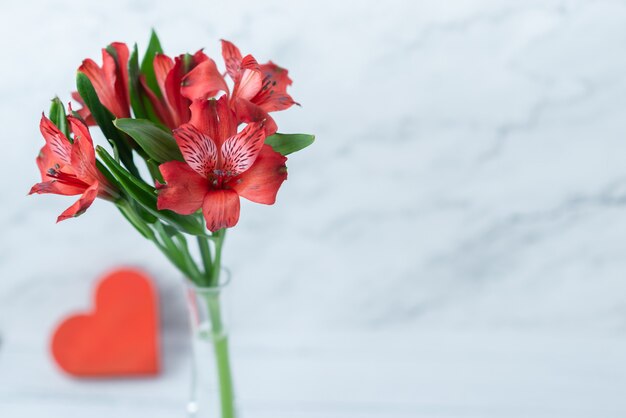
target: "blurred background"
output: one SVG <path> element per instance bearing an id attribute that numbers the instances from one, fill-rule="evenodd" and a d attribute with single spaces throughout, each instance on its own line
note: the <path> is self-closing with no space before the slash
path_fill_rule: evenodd
<path id="1" fill-rule="evenodd" d="M 219 59 L 219 38 L 229 39 L 262 62 L 270 59 L 289 70 L 294 83 L 290 91 L 302 107 L 275 114 L 281 132 L 315 132 L 316 144 L 289 159 L 289 177 L 273 207 L 243 203 L 240 224 L 228 234 L 223 263 L 232 271 L 233 356 L 239 402 L 246 418 L 554 417 L 626 417 L 626 280 L 626 1 L 343 1 L 194 1 L 154 2 L 146 0 L 94 2 L 3 2 L 0 17 L 0 119 L 2 126 L 0 249 L 0 415 L 4 417 L 183 417 L 189 378 L 189 348 L 181 277 L 156 249 L 136 233 L 109 203 L 98 200 L 84 216 L 55 225 L 56 216 L 74 200 L 56 196 L 25 197 L 39 176 L 33 160 L 42 144 L 37 122 L 55 94 L 67 103 L 78 65 L 87 56 L 100 62 L 100 49 L 112 41 L 137 42 L 143 51 L 152 26 L 157 29 L 166 54 L 202 49 Z M 48 355 L 48 341 L 55 324 L 68 313 L 88 308 L 95 279 L 119 264 L 143 267 L 158 281 L 162 307 L 164 371 L 157 379 L 80 382 L 61 375 Z"/>

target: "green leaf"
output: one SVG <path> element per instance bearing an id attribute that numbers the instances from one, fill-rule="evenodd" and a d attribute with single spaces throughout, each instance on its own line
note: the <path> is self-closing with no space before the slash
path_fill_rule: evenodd
<path id="1" fill-rule="evenodd" d="M 104 148 L 97 146 L 96 151 L 103 161 L 105 165 L 110 171 L 120 186 L 127 194 L 138 202 L 143 206 L 148 208 L 155 207 L 156 209 L 156 190 L 138 178 L 134 176 L 120 165 Z"/>
<path id="2" fill-rule="evenodd" d="M 128 68 L 129 74 L 129 87 L 131 104 L 135 117 L 140 118 L 146 118 L 147 114 L 141 95 L 141 91 L 139 78 L 140 74 L 138 59 L 137 43 L 135 44 L 129 60 Z"/>
<path id="3" fill-rule="evenodd" d="M 119 129 L 132 137 L 151 159 L 160 163 L 173 160 L 183 161 L 183 157 L 173 136 L 168 132 L 148 120 L 142 119 L 134 119 L 127 118 L 115 120 L 114 125 Z"/>
<path id="4" fill-rule="evenodd" d="M 153 64 L 154 58 L 157 53 L 163 53 L 161 45 L 156 32 L 152 30 L 148 46 L 143 58 L 141 65 L 141 72 L 145 75 L 147 84 L 150 88 L 158 97 L 162 97 L 156 78 Z"/>
<path id="5" fill-rule="evenodd" d="M 133 210 L 132 206 L 127 200 L 121 200 L 115 204 L 124 216 L 135 228 L 141 235 L 148 239 L 153 240 L 154 238 L 154 233 L 148 224 Z"/>
<path id="6" fill-rule="evenodd" d="M 152 159 L 147 159 L 146 162 L 147 167 L 153 180 L 157 181 L 161 183 L 165 183 L 164 178 L 163 178 L 159 169 L 159 163 L 156 161 Z"/>
<path id="7" fill-rule="evenodd" d="M 315 136 L 307 134 L 285 134 L 277 133 L 266 138 L 265 143 L 271 146 L 277 152 L 283 155 L 287 155 L 301 150 L 309 146 L 314 142 Z"/>
<path id="8" fill-rule="evenodd" d="M 165 127 L 155 111 L 152 103 L 146 91 L 146 87 L 141 83 L 140 78 L 142 75 L 139 68 L 138 60 L 137 45 L 135 44 L 129 60 L 129 82 L 131 105 L 135 118 L 148 119 L 160 126 Z"/>
<path id="9" fill-rule="evenodd" d="M 107 139 L 113 139 L 118 138 L 118 134 L 112 124 L 114 117 L 109 110 L 102 105 L 92 84 L 88 77 L 83 72 L 78 72 L 76 82 L 78 92 L 84 101 L 98 125 Z"/>
<path id="10" fill-rule="evenodd" d="M 160 238 L 162 250 L 175 265 L 191 279 L 196 280 L 201 275 L 194 263 L 189 254 L 185 239 L 181 234 L 169 226 L 159 222 L 155 224 L 155 226 Z M 182 239 L 180 246 L 175 243 L 173 236 Z"/>
<path id="11" fill-rule="evenodd" d="M 155 188 L 145 183 L 139 178 L 134 176 L 120 165 L 104 148 L 98 146 L 96 151 L 104 163 L 109 169 L 126 194 L 133 199 L 148 212 L 158 218 L 168 223 L 180 231 L 193 235 L 206 235 L 203 225 L 193 215 L 187 216 L 180 215 L 168 210 L 163 210 L 159 211 L 157 208 L 157 193 Z"/>
<path id="12" fill-rule="evenodd" d="M 107 139 L 114 142 L 120 155 L 120 159 L 124 164 L 134 175 L 138 175 L 138 171 L 133 161 L 132 151 L 122 133 L 116 129 L 112 122 L 114 117 L 109 110 L 104 107 L 100 101 L 94 88 L 90 80 L 85 74 L 78 72 L 76 81 L 78 93 L 81 97 L 90 111 L 94 119 Z"/>
<path id="13" fill-rule="evenodd" d="M 63 105 L 59 98 L 55 97 L 52 101 L 49 113 L 49 118 L 66 137 L 71 142 L 72 140 L 69 134 L 69 126 L 67 122 L 66 113 Z"/>
<path id="14" fill-rule="evenodd" d="M 157 222 L 158 218 L 149 212 L 136 202 L 134 202 L 135 210 L 142 219 L 149 224 L 153 224 Z"/>

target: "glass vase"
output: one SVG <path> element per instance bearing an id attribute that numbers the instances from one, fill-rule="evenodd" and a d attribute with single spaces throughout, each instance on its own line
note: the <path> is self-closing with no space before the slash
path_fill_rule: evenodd
<path id="1" fill-rule="evenodd" d="M 186 282 L 187 302 L 191 326 L 193 355 L 191 389 L 190 398 L 187 407 L 189 417 L 202 418 L 237 418 L 236 414 L 233 383 L 229 354 L 227 319 L 224 305 L 227 300 L 228 287 L 230 282 L 230 273 L 222 268 L 220 285 L 213 287 L 199 287 L 189 281 Z"/>

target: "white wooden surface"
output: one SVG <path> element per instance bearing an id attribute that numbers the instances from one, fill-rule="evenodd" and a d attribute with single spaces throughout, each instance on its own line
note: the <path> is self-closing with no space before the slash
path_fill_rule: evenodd
<path id="1" fill-rule="evenodd" d="M 81 2 L 2 1 L 0 12 L 0 117 L 2 153 L 0 183 L 0 418 L 71 417 L 181 417 L 187 388 L 185 317 L 176 272 L 105 203 L 98 201 L 82 218 L 54 225 L 54 218 L 72 201 L 58 197 L 24 197 L 38 175 L 33 161 L 41 143 L 37 121 L 53 94 L 67 101 L 77 66 L 84 57 L 98 58 L 100 48 L 112 40 L 145 43 L 150 26 L 158 29 L 167 52 L 193 51 L 201 47 L 218 56 L 218 38 L 230 39 L 262 61 L 270 59 L 288 68 L 294 81 L 292 94 L 304 106 L 276 116 L 282 132 L 316 132 L 316 146 L 289 159 L 289 176 L 274 207 L 243 204 L 240 225 L 228 237 L 224 262 L 234 272 L 234 352 L 238 390 L 244 418 L 571 417 L 626 417 L 626 280 L 626 163 L 626 1 L 618 0 L 333 1 L 242 0 L 230 2 L 121 0 Z M 118 263 L 145 266 L 157 279 L 163 296 L 165 371 L 159 379 L 85 383 L 66 379 L 50 363 L 46 348 L 51 329 L 64 314 L 87 306 L 92 280 Z"/>
<path id="2" fill-rule="evenodd" d="M 250 335 L 234 341 L 234 356 L 240 407 L 243 417 L 348 418 L 395 417 L 622 417 L 626 412 L 623 390 L 626 374 L 623 358 L 626 340 L 606 338 L 594 340 L 506 333 L 455 333 L 426 332 L 406 338 L 393 333 L 372 333 L 365 335 L 325 335 L 314 340 L 296 335 L 288 342 L 283 335 Z M 188 376 L 184 357 L 186 350 L 181 344 L 172 342 L 165 347 L 167 354 L 165 373 L 157 379 L 89 382 L 71 380 L 58 374 L 41 350 L 34 349 L 34 344 L 7 344 L 2 355 L 0 410 L 6 417 L 78 417 L 88 415 L 94 417 L 182 417 Z"/>
<path id="3" fill-rule="evenodd" d="M 622 417 L 626 412 L 626 399 L 623 395 L 626 380 L 625 337 L 561 335 L 536 331 L 437 329 L 417 327 L 409 331 L 382 329 L 325 332 L 320 330 L 292 329 L 261 331 L 238 331 L 235 321 L 232 343 L 235 373 L 241 411 L 244 417 L 305 418 L 438 417 Z M 51 285 L 26 289 L 11 300 L 4 300 L 4 337 L 0 352 L 0 416 L 5 417 L 111 417 L 183 417 L 189 381 L 189 356 L 182 296 L 170 282 L 161 286 L 163 317 L 163 371 L 159 378 L 85 381 L 71 379 L 59 372 L 50 359 L 47 349 L 50 330 L 61 315 L 88 307 L 89 289 L 77 279 L 68 281 L 67 288 Z M 59 291 L 69 303 L 59 303 L 57 298 L 41 297 Z"/>

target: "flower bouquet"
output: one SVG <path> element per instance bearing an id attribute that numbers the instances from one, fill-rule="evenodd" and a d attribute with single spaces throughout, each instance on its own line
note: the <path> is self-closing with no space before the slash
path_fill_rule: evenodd
<path id="1" fill-rule="evenodd" d="M 36 160 L 42 181 L 34 185 L 30 192 L 81 196 L 58 217 L 58 221 L 82 215 L 98 197 L 112 202 L 135 229 L 154 244 L 187 279 L 195 358 L 194 388 L 188 410 L 192 415 L 227 418 L 236 417 L 227 335 L 222 313 L 221 294 L 228 281 L 221 266 L 221 255 L 226 229 L 238 224 L 241 197 L 257 203 L 271 205 L 287 175 L 286 156 L 313 143 L 313 135 L 277 133 L 277 125 L 269 113 L 287 109 L 296 103 L 286 91 L 291 82 L 286 70 L 271 62 L 260 65 L 252 55 L 243 56 L 236 46 L 226 40 L 221 40 L 225 74 L 203 51 L 171 57 L 164 54 L 154 31 L 140 64 L 136 44 L 131 52 L 124 43 L 113 43 L 102 50 L 102 66 L 86 58 L 79 67 L 76 80 L 77 90 L 71 95 L 81 108 L 73 110 L 71 104 L 66 109 L 58 98 L 53 99 L 48 116 L 42 115 L 40 127 L 45 143 Z M 111 148 L 94 146 L 89 127 L 98 125 Z M 192 250 L 192 238 L 199 250 Z"/>

